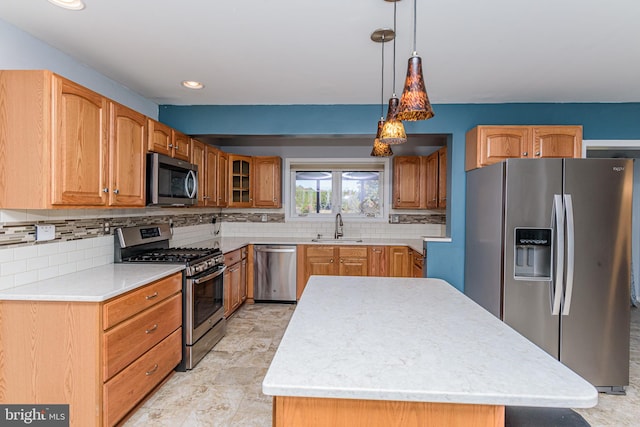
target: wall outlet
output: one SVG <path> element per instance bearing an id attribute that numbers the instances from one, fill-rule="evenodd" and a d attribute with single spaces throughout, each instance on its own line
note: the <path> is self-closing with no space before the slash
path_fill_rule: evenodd
<path id="1" fill-rule="evenodd" d="M 46 241 L 55 239 L 55 225 L 36 225 L 36 241 Z"/>
<path id="2" fill-rule="evenodd" d="M 261 219 L 262 222 L 267 222 L 268 220 L 267 214 L 262 214 Z"/>
<path id="3" fill-rule="evenodd" d="M 391 218 L 391 223 L 399 223 L 399 215 L 392 215 Z"/>

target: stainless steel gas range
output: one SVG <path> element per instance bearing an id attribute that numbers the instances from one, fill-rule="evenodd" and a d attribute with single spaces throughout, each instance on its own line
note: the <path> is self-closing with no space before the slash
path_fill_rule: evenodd
<path id="1" fill-rule="evenodd" d="M 169 240 L 171 236 L 171 230 L 168 224 L 153 225 L 119 228 L 115 230 L 115 262 L 130 263 L 164 263 L 185 264 L 183 279 L 183 360 L 177 370 L 191 370 L 213 347 L 226 333 L 226 323 L 224 315 L 224 256 L 220 248 L 169 248 Z"/>

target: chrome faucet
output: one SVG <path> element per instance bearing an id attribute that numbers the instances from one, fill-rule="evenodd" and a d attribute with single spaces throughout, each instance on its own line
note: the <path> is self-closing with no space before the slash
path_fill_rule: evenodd
<path id="1" fill-rule="evenodd" d="M 343 232 L 342 228 L 343 226 L 343 222 L 342 217 L 340 213 L 336 213 L 335 225 L 335 229 L 334 238 L 336 239 L 340 239 L 338 238 L 343 237 Z"/>

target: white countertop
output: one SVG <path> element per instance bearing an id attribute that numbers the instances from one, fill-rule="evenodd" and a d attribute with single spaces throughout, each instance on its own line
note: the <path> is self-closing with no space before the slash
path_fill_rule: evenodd
<path id="1" fill-rule="evenodd" d="M 313 242 L 312 238 L 296 237 L 242 237 L 223 237 L 217 240 L 222 251 L 225 253 L 238 249 L 249 244 L 288 244 L 297 245 L 301 244 L 310 245 L 372 245 L 399 246 L 407 246 L 423 254 L 423 246 L 426 239 L 421 237 L 416 239 L 394 238 L 383 239 L 367 238 L 353 238 L 345 237 L 342 241 L 326 240 L 318 242 Z M 203 245 L 211 244 L 209 240 L 204 242 L 191 244 L 194 247 L 203 247 Z"/>
<path id="2" fill-rule="evenodd" d="M 444 281 L 435 279 L 311 276 L 263 382 L 263 391 L 266 395 L 475 404 L 581 408 L 596 406 L 598 398 L 597 389 Z"/>
<path id="3" fill-rule="evenodd" d="M 0 291 L 0 300 L 64 301 L 87 302 L 101 302 L 157 280 L 184 269 L 184 265 L 166 264 L 137 264 L 110 264 L 49 279 L 35 282 L 25 285 Z"/>

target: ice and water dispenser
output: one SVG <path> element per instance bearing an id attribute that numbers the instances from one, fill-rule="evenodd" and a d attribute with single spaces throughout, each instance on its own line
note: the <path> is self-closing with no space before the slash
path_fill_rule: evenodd
<path id="1" fill-rule="evenodd" d="M 546 281 L 551 280 L 552 272 L 552 228 L 535 228 L 515 227 L 514 274 L 515 280 L 535 280 Z"/>

